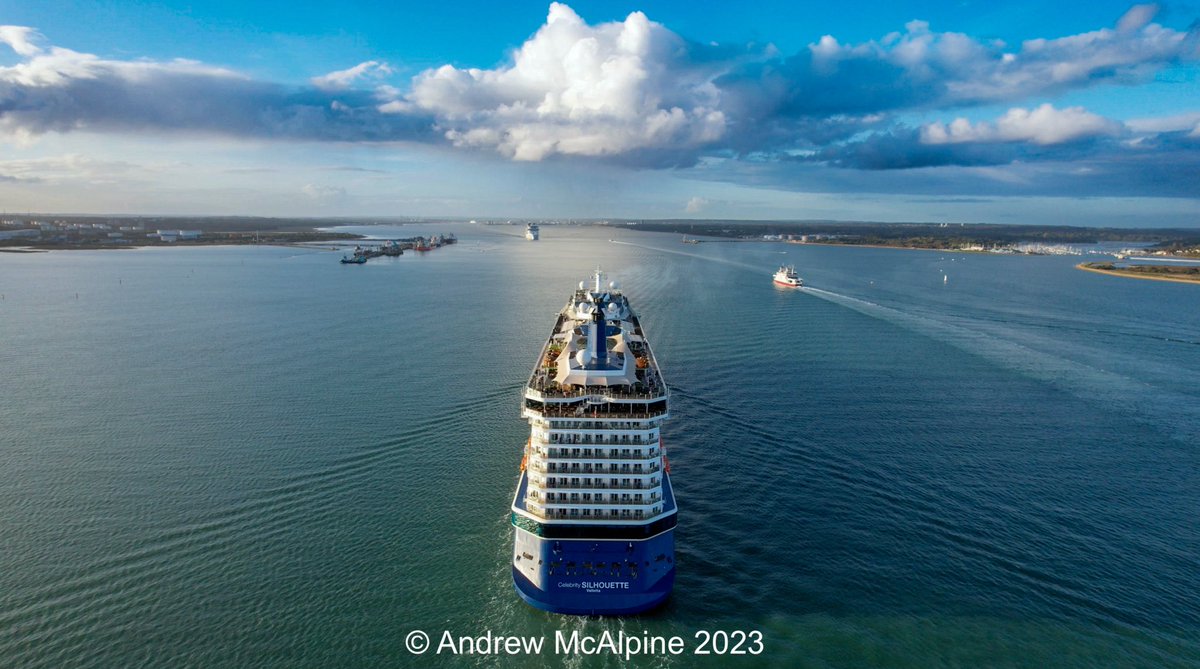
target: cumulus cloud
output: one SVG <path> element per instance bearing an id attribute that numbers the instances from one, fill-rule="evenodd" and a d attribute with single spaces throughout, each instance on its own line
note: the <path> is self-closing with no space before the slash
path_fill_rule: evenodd
<path id="1" fill-rule="evenodd" d="M 927 22 L 911 21 L 902 30 L 865 43 L 845 44 L 828 34 L 791 57 L 782 58 L 773 48 L 705 50 L 636 12 L 623 21 L 589 26 L 565 5 L 553 4 L 543 27 L 514 52 L 511 62 L 493 69 L 435 68 L 416 76 L 411 93 L 386 104 L 385 110 L 405 114 L 421 109 L 435 116 L 445 137 L 457 146 L 490 148 L 517 160 L 540 160 L 553 155 L 597 156 L 640 164 L 659 156 L 665 164 L 688 164 L 714 149 L 739 155 L 821 149 L 890 124 L 890 115 L 903 111 L 1015 102 L 1101 84 L 1138 82 L 1164 66 L 1198 58 L 1196 35 L 1154 25 L 1155 5 L 1136 5 L 1112 28 L 1052 39 L 1033 39 L 1012 48 L 998 41 L 977 39 L 960 33 L 933 31 Z M 1087 121 L 1080 133 L 1103 132 L 1094 117 L 1073 117 L 1074 110 L 1034 109 L 1028 118 L 1007 118 L 994 129 L 995 136 L 1047 145 L 1061 143 L 1074 132 L 1065 127 L 1051 128 L 1053 122 Z"/>
<path id="2" fill-rule="evenodd" d="M 685 206 L 685 213 L 698 213 L 704 210 L 709 205 L 709 201 L 706 198 L 695 196 L 688 200 Z"/>
<path id="3" fill-rule="evenodd" d="M 1071 107 L 1059 110 L 1047 103 L 1034 109 L 1012 108 L 994 123 L 984 122 L 973 124 L 963 117 L 948 124 L 937 122 L 922 126 L 920 133 L 921 141 L 927 144 L 951 144 L 973 142 L 1031 142 L 1042 146 L 1065 143 L 1098 136 L 1114 136 L 1121 132 L 1121 124 L 1089 112 L 1081 107 Z"/>
<path id="4" fill-rule="evenodd" d="M 789 57 L 768 46 L 700 44 L 684 38 L 638 11 L 616 22 L 589 24 L 564 4 L 553 3 L 544 24 L 498 66 L 486 69 L 440 66 L 419 73 L 404 86 L 387 63 L 374 59 L 311 78 L 305 85 L 289 86 L 193 61 L 119 60 L 52 46 L 31 27 L 0 26 L 0 41 L 17 55 L 18 63 L 0 67 L 0 134 L 35 136 L 45 132 L 206 133 L 267 139 L 361 142 L 421 141 L 495 153 L 514 160 L 595 159 L 642 167 L 703 166 L 703 158 L 718 157 L 755 166 L 807 164 L 882 171 L 937 167 L 989 168 L 1017 163 L 1092 160 L 1122 161 L 1134 151 L 1142 162 L 1168 150 L 1175 156 L 1197 149 L 1200 121 L 1144 119 L 1124 125 L 1079 108 L 1037 104 L 1066 92 L 1100 85 L 1140 83 L 1162 69 L 1200 59 L 1200 33 L 1179 31 L 1154 23 L 1157 5 L 1134 5 L 1113 27 L 1012 45 L 936 29 L 918 20 L 878 39 L 849 44 L 826 34 Z M 898 121 L 908 113 L 958 115 L 980 104 L 1012 107 L 995 120 L 970 122 L 963 117 L 913 128 Z"/>
<path id="5" fill-rule="evenodd" d="M 449 65 L 424 72 L 415 79 L 408 102 L 437 116 L 446 136 L 454 145 L 493 148 L 517 160 L 538 160 L 554 155 L 610 156 L 635 151 L 663 149 L 674 151 L 701 148 L 719 141 L 727 127 L 711 69 L 688 60 L 685 40 L 636 11 L 623 21 L 590 26 L 565 4 L 553 3 L 544 26 L 514 53 L 512 63 L 492 70 L 460 69 Z"/>

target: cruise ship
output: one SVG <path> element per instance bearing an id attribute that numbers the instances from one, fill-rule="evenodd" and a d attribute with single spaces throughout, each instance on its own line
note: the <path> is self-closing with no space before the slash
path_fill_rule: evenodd
<path id="1" fill-rule="evenodd" d="M 581 615 L 628 615 L 652 609 L 667 600 L 675 579 L 674 531 L 677 512 L 660 430 L 668 415 L 668 390 L 640 323 L 615 281 L 605 284 L 603 274 L 598 268 L 590 285 L 582 281 L 558 316 L 525 388 L 521 415 L 532 425 L 510 514 L 515 533 L 512 572 L 516 592 L 530 605 L 550 612 Z"/>
<path id="2" fill-rule="evenodd" d="M 539 239 L 539 228 L 538 224 L 534 223 L 529 223 L 526 228 L 525 235 L 527 239 L 531 241 L 535 241 Z"/>

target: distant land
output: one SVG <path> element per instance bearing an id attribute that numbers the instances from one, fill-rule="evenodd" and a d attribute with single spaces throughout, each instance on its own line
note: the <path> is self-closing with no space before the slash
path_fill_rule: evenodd
<path id="1" fill-rule="evenodd" d="M 130 248 L 149 246 L 289 244 L 362 239 L 361 235 L 319 229 L 350 224 L 345 219 L 299 219 L 244 217 L 164 217 L 77 215 L 29 215 L 5 215 L 0 221 L 0 250 L 27 249 L 32 250 Z"/>
<path id="2" fill-rule="evenodd" d="M 897 223 L 817 221 L 745 221 L 685 220 L 638 221 L 635 229 L 678 233 L 690 238 L 711 237 L 727 239 L 760 239 L 767 238 L 814 243 L 877 246 L 921 249 L 982 251 L 1010 247 L 1017 244 L 1038 244 L 1085 245 L 1106 242 L 1148 243 L 1153 250 L 1173 254 L 1200 254 L 1200 229 L 1174 228 L 1125 228 L 985 224 Z"/>
<path id="3" fill-rule="evenodd" d="M 1129 265 L 1119 266 L 1112 263 L 1093 262 L 1076 265 L 1077 269 L 1104 274 L 1132 278 L 1200 284 L 1200 266 L 1140 265 Z"/>
<path id="4" fill-rule="evenodd" d="M 589 225 L 675 233 L 698 242 L 773 240 L 790 242 L 984 252 L 1013 252 L 1016 245 L 1085 245 L 1106 242 L 1130 242 L 1150 245 L 1145 250 L 1162 255 L 1200 256 L 1200 229 L 1174 228 L 1124 228 L 983 224 L 847 222 L 821 220 L 805 221 L 663 219 L 659 220 L 557 220 L 516 218 L 469 221 L 486 225 L 522 225 L 531 220 L 544 226 Z M 350 241 L 363 236 L 330 230 L 341 225 L 397 225 L 427 223 L 468 223 L 467 219 L 443 218 L 281 218 L 225 216 L 139 216 L 36 214 L 6 214 L 0 221 L 0 250 L 90 249 L 182 245 L 275 244 Z"/>

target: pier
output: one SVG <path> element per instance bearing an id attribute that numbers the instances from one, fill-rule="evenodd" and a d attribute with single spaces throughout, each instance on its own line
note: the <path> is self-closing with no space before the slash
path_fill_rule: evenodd
<path id="1" fill-rule="evenodd" d="M 356 246 L 352 256 L 342 256 L 341 264 L 364 264 L 370 259 L 384 256 L 389 257 L 398 257 L 408 250 L 420 252 L 427 252 L 458 242 L 454 234 L 450 233 L 442 235 L 437 235 L 427 238 L 423 237 L 389 240 L 373 244 L 369 243 L 361 243 Z"/>

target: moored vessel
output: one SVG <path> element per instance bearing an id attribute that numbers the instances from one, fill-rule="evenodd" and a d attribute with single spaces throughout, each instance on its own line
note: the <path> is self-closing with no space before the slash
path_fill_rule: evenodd
<path id="1" fill-rule="evenodd" d="M 675 578 L 674 539 L 677 511 L 660 431 L 668 415 L 669 393 L 640 322 L 615 282 L 605 285 L 599 269 L 591 286 L 582 281 L 558 316 L 524 390 L 522 414 L 532 425 L 510 514 L 514 532 L 512 572 L 516 592 L 530 605 L 551 612 L 586 615 L 621 615 L 642 612 L 662 604 L 670 594 Z"/>
<path id="2" fill-rule="evenodd" d="M 529 223 L 526 228 L 525 235 L 528 240 L 535 241 L 539 239 L 540 231 L 538 224 L 534 223 Z"/>

